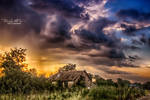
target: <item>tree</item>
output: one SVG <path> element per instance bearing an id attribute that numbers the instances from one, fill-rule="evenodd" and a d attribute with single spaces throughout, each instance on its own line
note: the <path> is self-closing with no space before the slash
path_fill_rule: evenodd
<path id="1" fill-rule="evenodd" d="M 2 59 L 0 67 L 4 69 L 3 70 L 2 72 L 4 75 L 5 76 L 1 77 L 0 89 L 4 90 L 0 92 L 5 93 L 10 93 L 23 92 L 21 91 L 26 92 L 28 91 L 32 88 L 28 85 L 29 83 L 29 81 L 28 81 L 30 78 L 30 73 L 26 72 L 23 71 L 23 70 L 26 66 L 26 64 L 24 63 L 26 59 L 25 60 L 26 53 L 25 55 L 26 49 L 18 48 L 20 49 L 14 48 L 16 49 L 11 49 L 10 51 L 6 52 L 3 54 L 2 55 L 1 59 Z"/>
<path id="2" fill-rule="evenodd" d="M 124 87 L 127 86 L 127 87 L 131 84 L 130 81 L 126 80 L 122 80 L 121 78 L 118 78 L 117 81 L 118 86 Z"/>
<path id="3" fill-rule="evenodd" d="M 0 93 L 5 93 L 3 94 L 10 93 L 29 93 L 33 91 L 36 91 L 41 92 L 45 90 L 53 90 L 51 82 L 46 78 L 42 76 L 37 76 L 36 71 L 36 69 L 32 69 L 28 70 L 27 67 L 28 67 L 26 63 L 25 65 L 26 57 L 26 49 L 18 48 L 20 49 L 14 48 L 16 49 L 11 49 L 10 51 L 6 52 L 0 57 L 1 61 L 0 68 L 4 68 L 3 69 L 4 76 L 0 77 Z M 24 70 L 25 69 L 27 70 Z"/>
<path id="4" fill-rule="evenodd" d="M 145 82 L 143 85 L 143 88 L 149 90 L 150 90 L 150 81 L 147 81 L 149 82 Z"/>
<path id="5" fill-rule="evenodd" d="M 76 66 L 76 64 L 68 64 L 63 67 L 59 69 L 59 72 L 72 70 L 75 70 Z"/>
<path id="6" fill-rule="evenodd" d="M 26 54 L 25 51 L 26 53 L 26 49 L 22 49 L 21 47 L 20 49 L 14 48 L 16 49 L 12 49 L 8 52 L 5 52 L 2 56 L 1 68 L 5 69 L 3 70 L 8 70 L 14 68 L 12 69 L 16 69 L 20 70 L 25 67 L 24 61 L 25 63 L 26 59 L 25 60 L 26 56 L 25 58 Z"/>

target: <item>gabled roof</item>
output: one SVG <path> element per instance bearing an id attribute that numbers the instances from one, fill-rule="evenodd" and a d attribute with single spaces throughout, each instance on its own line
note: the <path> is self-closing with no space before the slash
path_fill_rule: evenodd
<path id="1" fill-rule="evenodd" d="M 79 78 L 81 77 L 79 76 L 85 76 L 86 75 L 89 79 L 89 76 L 87 72 L 86 71 L 82 71 L 70 70 L 72 71 L 67 71 L 59 72 L 54 75 L 53 74 L 50 78 L 50 80 L 55 81 L 59 81 L 57 80 L 64 81 L 74 81 Z"/>

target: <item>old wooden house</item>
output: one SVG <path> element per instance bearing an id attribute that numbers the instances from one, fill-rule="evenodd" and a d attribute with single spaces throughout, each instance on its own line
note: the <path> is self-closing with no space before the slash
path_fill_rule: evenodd
<path id="1" fill-rule="evenodd" d="M 69 71 L 65 71 L 59 72 L 51 76 L 50 79 L 52 82 L 54 84 L 59 81 L 60 82 L 62 83 L 63 87 L 72 87 L 73 85 L 77 85 L 81 83 L 83 83 L 81 84 L 86 86 L 84 87 L 88 87 L 88 88 L 92 86 L 92 80 L 87 72 L 85 71 L 70 70 Z"/>

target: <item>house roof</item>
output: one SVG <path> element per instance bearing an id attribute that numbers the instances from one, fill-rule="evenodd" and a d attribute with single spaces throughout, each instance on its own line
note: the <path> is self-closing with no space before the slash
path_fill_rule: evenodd
<path id="1" fill-rule="evenodd" d="M 50 77 L 50 80 L 55 81 L 59 81 L 57 80 L 64 81 L 74 81 L 79 78 L 81 77 L 79 76 L 85 76 L 86 75 L 89 79 L 89 76 L 87 72 L 86 71 L 82 71 L 70 70 L 72 71 L 67 71 L 59 72 L 55 74 Z"/>

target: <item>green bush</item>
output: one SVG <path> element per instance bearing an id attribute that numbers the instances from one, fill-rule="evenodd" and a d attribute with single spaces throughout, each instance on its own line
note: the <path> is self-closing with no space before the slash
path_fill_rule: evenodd
<path id="1" fill-rule="evenodd" d="M 120 88 L 112 86 L 100 86 L 93 88 L 90 90 L 89 91 L 88 96 L 89 100 L 100 100 L 98 99 L 105 100 L 135 100 L 137 98 L 145 95 L 145 91 L 141 89 L 126 87 L 122 87 Z"/>
<path id="2" fill-rule="evenodd" d="M 90 90 L 88 96 L 90 100 L 101 100 L 99 99 L 104 100 L 115 100 L 116 98 L 116 92 L 115 87 L 110 87 L 112 86 L 108 87 L 104 87 L 106 86 L 102 87 L 96 87 Z"/>

